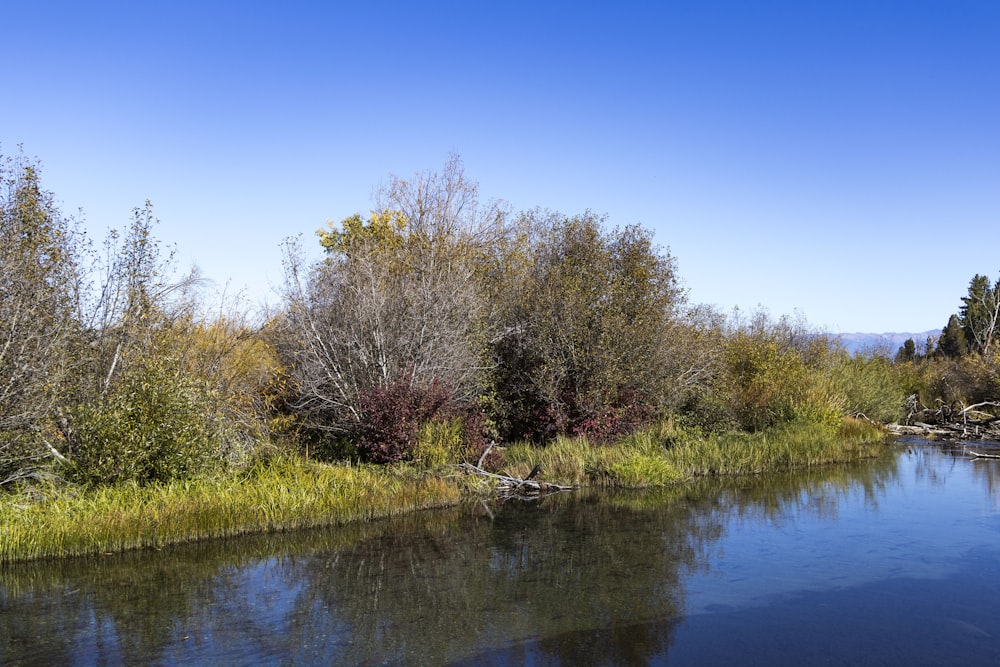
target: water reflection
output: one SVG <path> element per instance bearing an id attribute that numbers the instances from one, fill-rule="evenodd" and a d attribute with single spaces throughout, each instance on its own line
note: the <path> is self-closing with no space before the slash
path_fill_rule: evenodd
<path id="1" fill-rule="evenodd" d="M 966 462 L 971 458 L 975 465 L 971 467 L 972 474 L 983 487 L 986 495 L 1000 501 L 1000 466 L 996 457 L 1000 456 L 1000 443 L 988 442 L 971 442 L 948 445 L 941 445 L 933 449 L 951 458 L 954 464 L 948 468 L 953 470 L 957 467 L 965 468 L 959 462 Z M 919 447 L 909 453 L 912 454 L 923 451 Z"/>
<path id="2" fill-rule="evenodd" d="M 322 664 L 650 664 L 688 654 L 693 641 L 711 642 L 711 654 L 744 664 L 738 646 L 710 631 L 716 624 L 765 623 L 761 609 L 792 619 L 801 605 L 822 605 L 810 596 L 833 595 L 855 603 L 850 593 L 896 580 L 918 580 L 958 549 L 972 550 L 983 538 L 978 533 L 952 539 L 952 551 L 942 550 L 910 523 L 915 512 L 926 520 L 927 506 L 910 502 L 915 489 L 962 489 L 961 499 L 937 498 L 947 512 L 984 494 L 996 502 L 997 462 L 972 463 L 940 449 L 915 447 L 877 462 L 727 483 L 711 482 L 641 494 L 559 494 L 535 504 L 478 505 L 326 530 L 201 544 L 159 551 L 5 567 L 0 592 L 0 664 L 56 664 L 71 665 L 177 663 Z M 953 626 L 994 636 L 992 628 L 952 613 Z M 998 528 L 995 513 L 982 516 L 978 530 Z"/>

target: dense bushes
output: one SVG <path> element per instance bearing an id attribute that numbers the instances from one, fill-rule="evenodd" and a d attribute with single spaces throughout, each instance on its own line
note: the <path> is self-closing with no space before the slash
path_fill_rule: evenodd
<path id="1" fill-rule="evenodd" d="M 76 415 L 76 444 L 70 453 L 71 459 L 70 476 L 77 481 L 92 484 L 112 484 L 128 481 L 144 483 L 190 477 L 215 460 L 219 445 L 217 429 L 210 412 L 205 409 L 206 387 L 181 373 L 164 358 L 158 357 L 131 366 L 116 383 L 112 391 L 96 402 L 79 408 Z"/>
<path id="2" fill-rule="evenodd" d="M 438 382 L 426 387 L 414 387 L 410 379 L 402 378 L 387 386 L 374 387 L 362 391 L 359 400 L 361 419 L 356 428 L 356 444 L 362 459 L 376 463 L 392 463 L 411 458 L 422 425 L 437 418 L 447 419 L 446 414 L 451 406 L 452 399 L 449 391 Z"/>
<path id="3" fill-rule="evenodd" d="M 38 165 L 21 155 L 6 158 L 0 153 L 0 486 L 33 473 L 52 454 L 46 445 L 54 436 L 53 420 L 67 384 L 79 364 L 72 354 L 74 338 L 79 336 L 79 281 L 82 239 L 73 220 L 63 216 L 55 205 L 53 196 L 41 188 Z"/>
<path id="4" fill-rule="evenodd" d="M 81 482 L 101 484 L 131 480 L 141 483 L 185 477 L 246 459 L 268 435 L 269 411 L 276 406 L 274 381 L 281 373 L 269 344 L 255 334 L 245 317 L 234 311 L 210 319 L 201 310 L 196 272 L 176 278 L 171 252 L 161 255 L 150 203 L 134 210 L 131 224 L 123 232 L 111 231 L 99 253 L 53 203 L 53 196 L 41 188 L 37 165 L 21 157 L 0 162 L 0 332 L 0 353 L 0 487 L 53 472 Z"/>
<path id="5" fill-rule="evenodd" d="M 773 321 L 765 311 L 753 315 L 748 323 L 735 318 L 724 339 L 725 353 L 725 368 L 715 387 L 717 394 L 712 404 L 728 407 L 731 418 L 739 428 L 749 431 L 761 431 L 789 422 L 801 420 L 819 422 L 835 421 L 841 413 L 839 403 L 827 380 L 834 349 L 830 341 L 810 331 L 804 322 L 786 317 Z"/>
<path id="6" fill-rule="evenodd" d="M 959 400 L 995 391 L 996 374 L 963 357 L 941 375 L 898 381 L 888 361 L 853 359 L 797 322 L 757 315 L 748 323 L 688 304 L 669 251 L 653 243 L 651 232 L 636 226 L 611 228 L 605 218 L 589 213 L 573 216 L 537 211 L 512 215 L 500 204 L 482 205 L 456 158 L 442 172 L 392 180 L 382 189 L 371 217 L 351 216 L 319 234 L 327 256 L 311 265 L 289 252 L 284 306 L 261 328 L 236 311 L 206 316 L 196 272 L 177 278 L 169 253 L 161 256 L 150 205 L 136 209 L 125 232 L 111 232 L 99 257 L 40 188 L 36 168 L 22 159 L 4 162 L 0 236 L 0 332 L 10 343 L 0 349 L 0 486 L 32 476 L 43 465 L 86 484 L 165 481 L 248 461 L 280 430 L 285 443 L 318 457 L 356 457 L 372 464 L 408 461 L 431 468 L 462 459 L 479 460 L 489 439 L 547 444 L 563 436 L 582 437 L 595 446 L 613 443 L 666 416 L 699 431 L 768 430 L 789 422 L 834 423 L 844 412 L 888 420 L 900 404 L 899 389 L 915 385 Z M 498 465 L 500 453 L 495 449 L 485 465 Z"/>
<path id="7" fill-rule="evenodd" d="M 68 421 L 65 453 L 71 461 L 70 474 L 76 480 L 91 483 L 111 483 L 128 480 L 140 483 L 185 478 L 201 472 L 247 461 L 269 436 L 269 415 L 273 409 L 273 384 L 277 371 L 273 352 L 260 340 L 248 335 L 243 326 L 217 319 L 211 326 L 183 319 L 160 323 L 142 351 L 133 350 L 121 357 L 105 391 L 77 405 Z"/>
<path id="8" fill-rule="evenodd" d="M 390 181 L 369 221 L 355 215 L 319 234 L 328 257 L 309 268 L 290 255 L 285 308 L 279 319 L 277 344 L 301 391 L 291 408 L 314 431 L 352 438 L 362 460 L 387 462 L 417 458 L 438 460 L 445 446 L 433 447 L 434 455 L 418 452 L 421 433 L 437 443 L 454 441 L 453 405 L 479 405 L 499 439 L 547 443 L 559 436 L 582 436 L 597 444 L 614 441 L 669 413 L 705 430 L 766 430 L 795 420 L 833 425 L 846 413 L 890 418 L 902 403 L 897 382 L 879 381 L 878 373 L 890 368 L 853 360 L 834 344 L 791 317 L 773 321 L 762 312 L 745 321 L 689 305 L 677 278 L 674 258 L 641 227 L 609 228 L 606 218 L 587 213 L 576 217 L 534 210 L 512 217 L 501 207 L 478 208 L 475 186 L 465 179 L 459 162 L 451 160 L 443 173 Z M 456 403 L 435 399 L 431 388 L 445 384 L 454 392 Z"/>
<path id="9" fill-rule="evenodd" d="M 729 394 L 734 415 L 740 425 L 747 430 L 756 431 L 795 419 L 812 388 L 808 371 L 800 355 L 793 349 L 782 349 L 777 341 L 767 337 L 761 339 L 744 333 L 737 333 L 729 344 L 727 350 L 729 380 L 727 389 Z"/>
<path id="10" fill-rule="evenodd" d="M 605 230 L 605 220 L 590 214 L 574 217 L 536 213 L 527 214 L 517 223 L 522 232 L 521 243 L 507 251 L 515 256 L 505 262 L 511 269 L 498 281 L 496 311 L 504 333 L 489 349 L 492 374 L 489 380 L 498 423 L 503 437 L 545 440 L 560 434 L 580 434 L 606 441 L 633 429 L 650 419 L 672 389 L 671 380 L 661 362 L 672 320 L 683 303 L 683 294 L 677 283 L 673 259 L 667 251 L 654 245 L 648 232 L 637 227 Z"/>
<path id="11" fill-rule="evenodd" d="M 905 371 L 883 356 L 866 357 L 841 354 L 830 370 L 829 379 L 833 389 L 843 398 L 842 408 L 844 412 L 850 415 L 866 418 L 879 423 L 897 422 L 905 417 L 904 410 L 906 396 L 908 395 L 908 383 Z"/>
<path id="12" fill-rule="evenodd" d="M 739 428 L 751 431 L 769 429 L 794 421 L 834 424 L 847 415 L 888 423 L 902 418 L 905 399 L 910 385 L 903 367 L 882 356 L 850 356 L 835 340 L 810 330 L 804 322 L 785 317 L 773 322 L 765 313 L 756 313 L 749 323 L 735 322 L 736 326 L 726 335 L 726 369 L 714 398 L 702 401 L 694 407 L 702 411 L 709 410 L 721 418 L 721 406 L 728 406 L 730 417 Z"/>
<path id="13" fill-rule="evenodd" d="M 1000 400 L 1000 369 L 995 361 L 992 363 L 980 354 L 970 353 L 957 358 L 938 358 L 911 365 L 912 394 L 916 395 L 920 405 L 927 407 L 943 405 L 958 410 L 970 404 Z"/>

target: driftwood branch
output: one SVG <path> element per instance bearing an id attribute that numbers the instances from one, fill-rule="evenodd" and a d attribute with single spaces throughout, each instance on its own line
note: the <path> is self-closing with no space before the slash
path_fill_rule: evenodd
<path id="1" fill-rule="evenodd" d="M 986 401 L 968 406 L 964 408 L 959 412 L 964 413 L 970 411 L 974 411 L 978 408 L 986 406 L 1000 407 L 1000 402 Z"/>
<path id="2" fill-rule="evenodd" d="M 465 462 L 458 464 L 460 468 L 468 473 L 496 480 L 496 492 L 503 497 L 535 497 L 549 493 L 572 490 L 577 487 L 567 485 L 555 484 L 533 479 L 541 471 L 538 465 L 527 478 L 521 478 L 488 472 L 482 468 L 483 462 L 495 443 L 491 443 L 482 454 L 476 465 Z"/>
<path id="3" fill-rule="evenodd" d="M 1000 440 L 1000 417 L 981 409 L 1000 407 L 1000 402 L 986 401 L 959 408 L 940 402 L 936 408 L 926 408 L 917 406 L 915 397 L 909 397 L 909 413 L 906 425 L 890 424 L 887 429 L 898 435 L 915 435 L 953 441 L 968 440 Z"/>

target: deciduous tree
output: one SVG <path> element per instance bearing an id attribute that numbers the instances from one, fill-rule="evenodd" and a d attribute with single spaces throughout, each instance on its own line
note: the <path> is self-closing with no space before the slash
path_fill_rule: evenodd
<path id="1" fill-rule="evenodd" d="M 71 354 L 73 338 L 78 332 L 77 320 L 80 286 L 79 258 L 82 240 L 73 220 L 60 212 L 51 194 L 41 187 L 38 164 L 19 155 L 0 159 L 0 486 L 31 473 L 42 460 L 60 455 L 52 445 L 53 425 L 63 383 L 78 362 Z"/>
<path id="2" fill-rule="evenodd" d="M 480 206 L 477 186 L 465 177 L 460 159 L 452 156 L 441 173 L 422 173 L 410 180 L 394 178 L 375 195 L 376 208 L 367 221 L 357 214 L 319 233 L 327 258 L 308 268 L 292 242 L 286 254 L 285 309 L 281 317 L 281 347 L 300 390 L 297 408 L 316 428 L 340 432 L 355 427 L 363 418 L 362 393 L 391 386 L 403 379 L 415 388 L 442 382 L 461 399 L 473 399 L 478 388 L 481 365 L 480 345 L 491 324 L 478 275 L 492 246 L 505 232 L 505 214 L 501 205 Z"/>
<path id="3" fill-rule="evenodd" d="M 668 251 L 653 244 L 650 232 L 634 226 L 606 231 L 606 219 L 589 213 L 574 217 L 536 212 L 525 214 L 520 223 L 520 243 L 512 248 L 500 281 L 501 287 L 496 296 L 502 331 L 492 346 L 494 412 L 506 437 L 544 440 L 558 433 L 586 433 L 601 440 L 637 426 L 663 405 L 670 385 L 668 336 L 675 328 L 684 295 L 676 280 L 674 260 Z"/>

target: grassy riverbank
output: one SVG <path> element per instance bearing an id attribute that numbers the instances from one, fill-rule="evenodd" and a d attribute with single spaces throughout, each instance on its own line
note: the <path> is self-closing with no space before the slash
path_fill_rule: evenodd
<path id="1" fill-rule="evenodd" d="M 321 464 L 301 459 L 279 459 L 239 474 L 141 487 L 131 483 L 83 491 L 70 487 L 41 489 L 43 498 L 35 503 L 14 495 L 0 498 L 0 561 L 104 553 L 251 533 L 288 530 L 379 518 L 410 511 L 454 504 L 461 498 L 459 486 L 441 477 L 411 474 L 403 470 Z"/>
<path id="2" fill-rule="evenodd" d="M 846 418 L 839 426 L 810 422 L 795 422 L 757 433 L 733 432 L 706 434 L 677 427 L 668 422 L 640 431 L 612 447 L 597 447 L 589 445 L 586 440 L 560 438 L 541 450 L 521 443 L 508 448 L 505 453 L 510 474 L 520 477 L 528 473 L 536 463 L 541 465 L 548 480 L 583 485 L 603 485 L 624 488 L 638 488 L 671 484 L 698 477 L 750 475 L 873 458 L 884 453 L 884 434 L 880 429 L 868 423 Z"/>
<path id="3" fill-rule="evenodd" d="M 16 494 L 0 497 L 0 562 L 29 559 L 105 553 L 251 533 L 280 531 L 374 519 L 400 513 L 454 504 L 476 487 L 475 481 L 456 478 L 451 468 L 428 471 L 402 465 L 390 467 L 329 465 L 296 458 L 279 458 L 241 472 L 189 481 L 143 486 L 125 484 L 88 490 L 68 486 L 36 488 L 33 498 Z M 757 434 L 698 434 L 666 423 L 640 432 L 612 446 L 592 446 L 584 439 L 559 439 L 543 449 L 522 444 L 507 447 L 505 471 L 521 477 L 540 462 L 544 478 L 553 482 L 631 488 L 677 484 L 701 476 L 755 474 L 876 457 L 885 451 L 878 429 L 852 420 L 838 428 L 813 424 L 796 424 Z"/>

